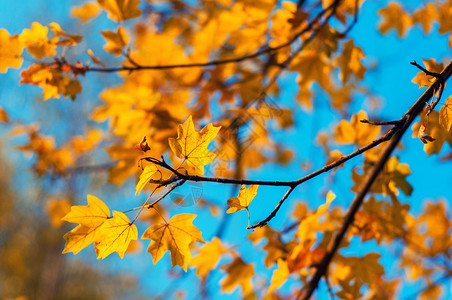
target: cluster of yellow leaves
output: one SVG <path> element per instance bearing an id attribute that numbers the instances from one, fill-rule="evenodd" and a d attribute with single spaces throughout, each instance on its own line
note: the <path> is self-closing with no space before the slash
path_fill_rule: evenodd
<path id="1" fill-rule="evenodd" d="M 86 136 L 75 136 L 65 144 L 59 147 L 56 147 L 53 138 L 40 134 L 36 128 L 31 127 L 29 128 L 19 128 L 14 131 L 15 134 L 24 134 L 28 135 L 29 140 L 28 144 L 18 147 L 18 149 L 27 153 L 32 153 L 37 156 L 37 160 L 34 165 L 35 170 L 40 176 L 47 172 L 51 172 L 55 171 L 59 174 L 64 174 L 68 168 L 72 167 L 80 156 L 96 148 L 102 137 L 100 131 L 92 129 L 86 133 Z"/>
<path id="2" fill-rule="evenodd" d="M 380 9 L 379 13 L 383 19 L 379 26 L 379 29 L 382 34 L 388 33 L 391 29 L 395 29 L 399 37 L 405 36 L 406 32 L 416 24 L 419 24 L 425 34 L 430 33 L 433 26 L 436 22 L 439 24 L 438 31 L 439 34 L 449 34 L 449 47 L 452 47 L 452 23 L 451 19 L 452 15 L 452 1 L 438 1 L 433 3 L 425 3 L 420 8 L 413 12 L 407 12 L 400 3 L 391 2 L 387 7 Z"/>
<path id="3" fill-rule="evenodd" d="M 413 189 L 411 185 L 407 182 L 406 177 L 412 172 L 407 164 L 399 163 L 398 158 L 396 157 L 391 157 L 386 164 L 383 170 L 379 175 L 372 186 L 370 191 L 374 193 L 386 195 L 393 195 L 395 196 L 399 194 L 399 189 L 407 196 L 411 195 Z M 355 185 L 350 189 L 356 193 L 362 185 L 363 180 L 365 179 L 365 175 L 371 167 L 372 159 L 368 159 L 363 168 L 363 175 L 358 174 L 356 167 L 352 173 L 352 179 Z"/>
<path id="4" fill-rule="evenodd" d="M 79 225 L 69 232 L 64 235 L 66 243 L 63 253 L 73 252 L 75 254 L 90 244 L 94 243 L 98 259 L 107 257 L 110 253 L 117 252 L 122 258 L 129 244 L 133 240 L 137 240 L 138 236 L 136 225 L 130 223 L 130 219 L 122 213 L 117 211 L 113 211 L 113 217 L 110 216 L 110 211 L 103 201 L 92 195 L 88 195 L 88 206 L 72 206 L 70 211 L 62 220 L 73 223 L 78 223 Z"/>
<path id="5" fill-rule="evenodd" d="M 354 226 L 351 230 L 350 235 L 360 235 L 362 242 L 375 239 L 379 245 L 383 241 L 390 242 L 397 238 L 403 237 L 407 230 L 407 226 L 411 221 L 412 217 L 409 213 L 408 215 L 409 205 L 406 204 L 402 205 L 395 197 L 391 197 L 391 203 L 382 200 L 378 201 L 374 197 L 370 197 L 363 205 L 361 210 L 355 215 Z"/>
<path id="6" fill-rule="evenodd" d="M 39 175 L 43 175 L 47 170 L 53 170 L 61 174 L 65 172 L 67 168 L 74 164 L 74 157 L 71 152 L 67 149 L 63 147 L 59 148 L 55 148 L 54 141 L 52 138 L 47 137 L 40 134 L 35 130 L 32 129 L 29 133 L 29 144 L 18 147 L 19 150 L 33 153 L 37 155 L 37 160 L 34 166 L 35 170 Z"/>
<path id="7" fill-rule="evenodd" d="M 65 97 L 70 97 L 73 101 L 77 94 L 81 92 L 82 88 L 79 81 L 70 77 L 64 75 L 62 70 L 58 67 L 54 67 L 53 65 L 37 64 L 33 64 L 29 69 L 25 70 L 21 73 L 22 80 L 19 82 L 22 84 L 30 84 L 37 85 L 43 89 L 43 99 L 47 100 L 51 98 L 59 98 L 61 94 Z"/>

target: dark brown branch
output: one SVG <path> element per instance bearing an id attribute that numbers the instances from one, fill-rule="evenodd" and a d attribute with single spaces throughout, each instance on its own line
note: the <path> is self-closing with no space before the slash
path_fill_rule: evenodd
<path id="1" fill-rule="evenodd" d="M 367 193 L 375 180 L 382 170 L 385 164 L 398 144 L 404 133 L 414 120 L 422 111 L 425 105 L 434 95 L 434 91 L 448 79 L 452 73 L 452 60 L 441 73 L 441 77 L 436 80 L 422 95 L 404 115 L 401 120 L 403 121 L 403 125 L 400 129 L 396 131 L 390 142 L 372 169 L 366 177 L 363 184 L 351 204 L 343 220 L 340 228 L 338 232 L 330 242 L 325 255 L 319 264 L 314 274 L 310 280 L 301 291 L 298 298 L 305 300 L 310 299 L 313 293 L 316 289 L 320 280 L 326 272 L 331 261 L 338 249 L 349 227 L 353 222 L 355 214 L 359 209 Z"/>
<path id="2" fill-rule="evenodd" d="M 400 120 L 390 121 L 372 121 L 365 119 L 360 120 L 361 123 L 364 123 L 372 125 L 378 125 L 382 126 L 389 125 L 398 125 L 400 124 Z"/>

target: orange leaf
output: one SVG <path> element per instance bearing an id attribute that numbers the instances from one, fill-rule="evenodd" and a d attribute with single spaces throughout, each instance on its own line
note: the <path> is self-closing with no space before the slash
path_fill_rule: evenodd
<path id="1" fill-rule="evenodd" d="M 4 29 L 0 29 L 0 72 L 5 73 L 8 68 L 19 68 L 22 64 L 23 59 L 21 55 L 23 51 L 23 46 L 20 40 L 19 36 L 16 35 L 10 36 L 8 32 Z"/>
<path id="2" fill-rule="evenodd" d="M 142 14 L 138 7 L 139 3 L 139 0 L 97 0 L 98 4 L 104 9 L 108 12 L 108 17 L 113 20 L 118 21 L 125 21 L 134 18 L 138 17 Z"/>

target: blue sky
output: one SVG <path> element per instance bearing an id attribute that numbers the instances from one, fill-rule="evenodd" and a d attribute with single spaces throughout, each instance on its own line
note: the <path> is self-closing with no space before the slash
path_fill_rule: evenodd
<path id="1" fill-rule="evenodd" d="M 431 35 L 425 36 L 419 28 L 415 27 L 402 39 L 397 38 L 395 32 L 382 36 L 377 30 L 378 18 L 375 12 L 388 1 L 367 1 L 361 9 L 358 23 L 350 34 L 356 45 L 360 46 L 366 55 L 366 65 L 375 65 L 374 69 L 368 70 L 364 85 L 382 100 L 383 106 L 377 110 L 371 110 L 370 100 L 359 94 L 354 101 L 350 112 L 366 111 L 370 116 L 383 120 L 399 119 L 423 92 L 411 80 L 419 71 L 408 63 L 413 60 L 420 62 L 422 58 L 434 58 L 438 61 L 451 56 L 447 37 L 436 34 L 436 24 Z M 13 121 L 28 123 L 39 118 L 43 133 L 56 135 L 57 142 L 64 142 L 67 132 L 82 134 L 83 128 L 69 123 L 55 129 L 54 120 L 64 118 L 76 119 L 90 111 L 93 105 L 99 104 L 98 94 L 103 87 L 119 82 L 118 76 L 110 74 L 88 74 L 82 81 L 84 90 L 80 98 L 73 103 L 66 99 L 43 101 L 36 100 L 40 93 L 40 88 L 19 85 L 19 70 L 10 70 L 6 75 L 0 74 L 0 105 L 8 111 Z M 295 114 L 296 127 L 288 131 L 274 133 L 274 138 L 297 150 L 295 161 L 288 167 L 269 166 L 248 173 L 250 178 L 288 180 L 297 179 L 307 173 L 300 166 L 308 160 L 314 169 L 324 164 L 324 158 L 313 143 L 315 130 L 321 129 L 329 131 L 343 118 L 331 112 L 326 98 L 320 95 L 316 101 L 320 109 L 314 116 L 297 106 L 293 100 L 296 94 L 295 79 L 293 74 L 286 73 L 279 81 L 283 92 L 277 100 L 279 105 L 291 107 Z M 404 148 L 395 152 L 399 160 L 410 165 L 412 173 L 408 178 L 415 190 L 410 198 L 400 195 L 400 200 L 411 205 L 412 213 L 421 211 L 425 199 L 452 198 L 452 190 L 447 188 L 452 181 L 451 162 L 439 162 L 439 156 L 425 156 L 423 145 L 417 138 L 412 138 L 410 129 L 402 140 Z M 116 24 L 104 18 L 81 29 L 75 20 L 67 18 L 71 6 L 80 1 L 36 1 L 26 0 L 16 1 L 0 0 L 0 28 L 5 28 L 11 33 L 19 33 L 34 21 L 44 24 L 57 21 L 68 32 L 81 34 L 114 28 Z M 330 188 L 338 195 L 335 205 L 347 206 L 354 196 L 349 189 L 353 183 L 349 180 L 352 167 L 359 165 L 361 159 L 357 158 L 347 163 L 333 183 L 328 180 L 329 176 L 321 176 L 298 188 L 284 205 L 276 217 L 271 223 L 272 227 L 280 228 L 289 223 L 290 211 L 296 200 L 305 201 L 313 209 L 325 201 L 323 194 Z M 140 289 L 149 296 L 165 290 L 172 281 L 158 279 L 170 264 L 168 254 L 154 267 L 149 253 L 144 253 L 127 257 L 122 262 L 114 255 L 102 261 L 96 261 L 93 250 L 89 249 L 78 255 L 97 267 L 113 272 L 120 271 L 131 272 L 139 278 Z M 246 211 L 232 215 L 225 236 L 229 244 L 238 248 L 247 262 L 257 261 L 257 273 L 263 273 L 262 255 L 256 255 L 246 237 L 248 233 Z M 105 199 L 119 210 L 136 206 L 125 201 L 133 196 L 135 189 L 133 180 L 129 180 L 121 189 L 107 185 L 97 190 L 87 182 L 80 179 L 80 195 L 91 193 Z M 271 211 L 284 193 L 285 189 L 260 187 L 258 196 L 254 201 L 251 210 L 253 221 L 259 221 Z M 231 187 L 200 183 L 203 195 L 217 203 L 224 203 L 232 193 Z M 200 212 L 194 223 L 203 231 L 204 240 L 210 240 L 217 229 L 206 212 Z M 33 184 L 34 179 L 29 170 L 30 163 L 18 165 L 17 183 L 22 184 Z M 90 36 L 85 43 L 97 53 L 101 53 L 102 43 L 99 34 Z M 394 258 L 390 251 L 385 252 L 378 248 L 381 253 L 388 254 L 381 261 L 389 272 L 393 266 Z M 13 147 L 23 141 L 17 139 L 7 143 L 6 147 L 11 151 L 11 161 L 18 162 L 21 156 L 13 152 Z M 351 255 L 374 250 L 376 246 L 372 242 L 357 247 L 355 252 L 346 253 Z M 174 206 L 173 214 L 184 212 L 199 212 L 197 206 L 179 207 Z M 193 269 L 183 280 L 182 286 L 193 289 Z M 41 118 L 50 105 L 57 107 L 57 112 L 47 119 Z M 223 273 L 217 271 L 210 283 L 212 292 Z M 409 9 L 418 7 L 422 1 L 405 1 L 404 5 Z M 281 290 L 286 291 L 297 286 L 290 282 Z M 56 184 L 49 188 L 57 191 L 65 186 Z M 353 147 L 343 147 L 342 152 L 347 153 L 352 151 Z M 107 57 L 106 62 L 113 66 L 115 60 Z M 106 180 L 105 174 L 99 174 L 98 181 Z M 447 97 L 451 92 L 447 87 L 443 96 Z M 5 137 L 6 129 L 0 127 L 0 133 Z M 83 205 L 86 199 L 83 195 L 78 203 Z M 146 227 L 142 226 L 138 228 L 140 236 Z M 73 56 L 81 55 L 81 51 L 74 51 Z M 451 149 L 445 145 L 442 154 Z M 190 187 L 180 190 L 190 193 Z M 402 295 L 410 294 L 410 290 L 405 290 Z M 78 100 L 84 105 L 74 105 Z M 236 291 L 232 296 L 240 297 Z"/>

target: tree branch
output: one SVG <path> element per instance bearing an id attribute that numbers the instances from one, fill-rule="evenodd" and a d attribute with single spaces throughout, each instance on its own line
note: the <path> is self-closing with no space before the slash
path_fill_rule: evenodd
<path id="1" fill-rule="evenodd" d="M 267 45 L 262 49 L 250 54 L 229 59 L 215 60 L 209 62 L 199 63 L 164 65 L 154 65 L 146 66 L 140 65 L 133 60 L 133 67 L 129 67 L 125 66 L 113 68 L 102 68 L 92 67 L 94 68 L 87 67 L 85 71 L 102 72 L 134 71 L 149 70 L 160 70 L 180 68 L 206 67 L 232 63 L 237 63 L 259 57 L 260 56 L 274 52 L 289 46 L 297 40 L 300 36 L 313 29 L 314 25 L 330 10 L 335 10 L 339 4 L 341 0 L 335 0 L 334 2 L 320 12 L 307 24 L 305 28 L 295 35 L 287 42 L 275 47 L 271 47 Z M 350 27 L 354 25 L 353 22 Z M 129 56 L 128 59 L 130 61 Z"/>
<path id="2" fill-rule="evenodd" d="M 424 92 L 407 112 L 402 116 L 403 125 L 394 135 L 379 159 L 374 166 L 365 179 L 363 184 L 351 204 L 343 220 L 340 228 L 335 236 L 330 242 L 325 255 L 322 260 L 318 265 L 316 271 L 311 279 L 301 291 L 298 298 L 305 300 L 309 299 L 317 287 L 320 280 L 327 270 L 329 265 L 345 235 L 349 227 L 353 222 L 356 213 L 360 207 L 367 193 L 392 153 L 398 144 L 404 133 L 414 120 L 422 111 L 425 105 L 434 95 L 434 91 L 442 85 L 452 74 L 452 60 L 441 73 L 439 78 Z"/>

